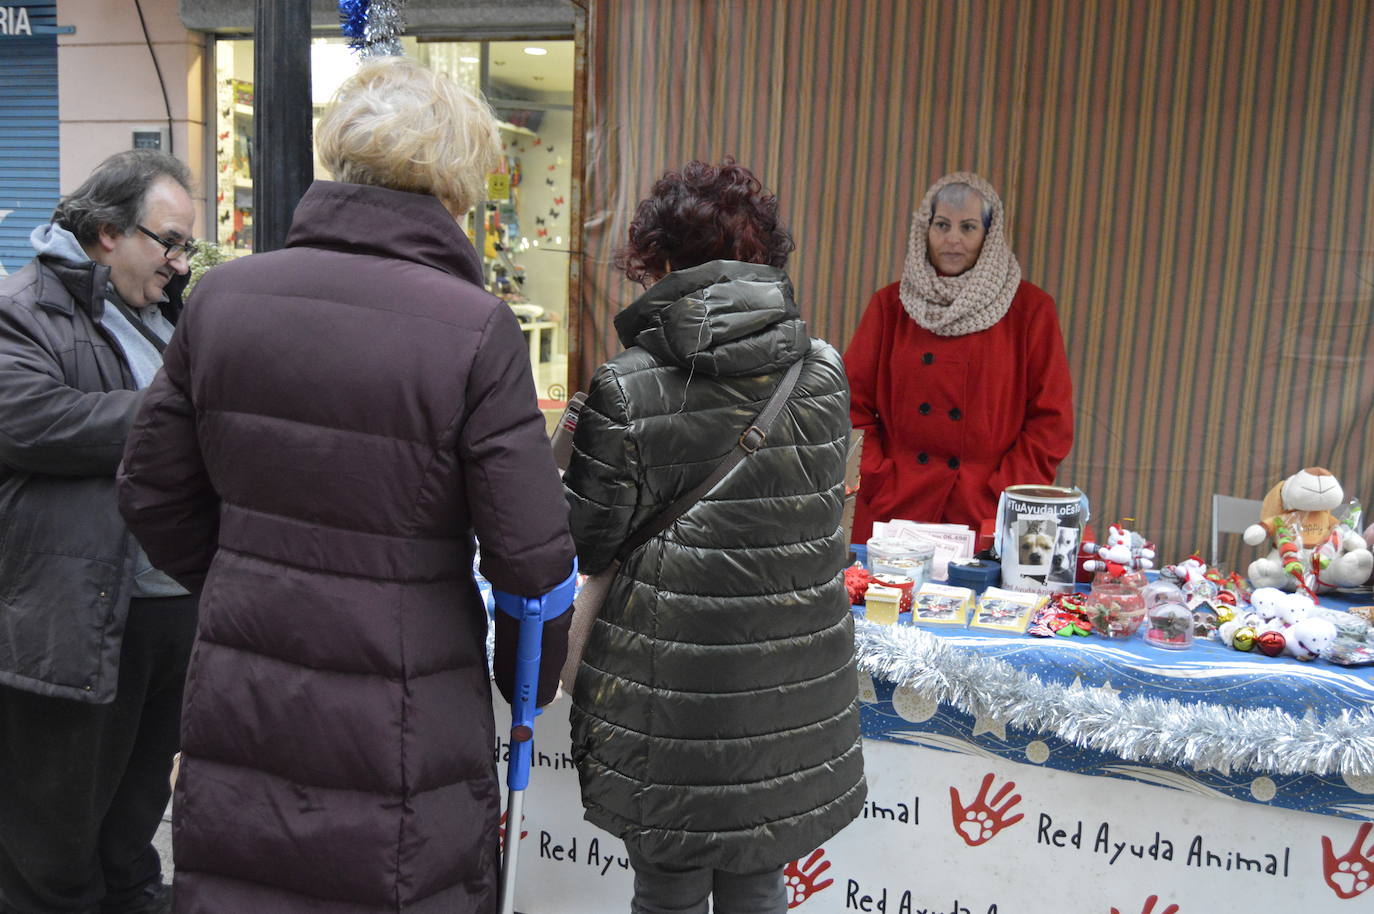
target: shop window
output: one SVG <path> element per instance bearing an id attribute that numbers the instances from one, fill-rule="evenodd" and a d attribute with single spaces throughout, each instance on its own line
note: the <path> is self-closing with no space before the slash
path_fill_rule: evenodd
<path id="1" fill-rule="evenodd" d="M 572 241 L 570 212 L 575 176 L 572 168 L 574 43 L 570 41 L 488 42 L 483 50 L 487 58 L 486 94 L 502 123 L 501 135 L 504 148 L 503 180 L 489 182 L 491 195 L 474 235 L 480 238 L 489 287 L 512 305 L 529 339 L 531 361 L 540 398 L 567 399 L 567 336 L 569 260 Z"/>
<path id="2" fill-rule="evenodd" d="M 569 282 L 573 182 L 581 179 L 572 169 L 574 41 L 473 42 L 417 40 L 403 37 L 404 53 L 469 88 L 485 92 L 501 122 L 503 161 L 488 183 L 489 199 L 466 216 L 463 227 L 481 255 L 487 288 L 507 302 L 520 321 L 528 339 L 531 365 L 539 397 L 559 401 L 567 397 Z M 253 251 L 253 51 L 250 39 L 223 39 L 216 42 L 215 63 L 216 239 L 238 255 Z M 338 86 L 356 69 L 359 60 L 342 38 L 313 38 L 311 54 L 312 101 L 316 120 Z M 316 159 L 315 175 L 329 178 Z"/>

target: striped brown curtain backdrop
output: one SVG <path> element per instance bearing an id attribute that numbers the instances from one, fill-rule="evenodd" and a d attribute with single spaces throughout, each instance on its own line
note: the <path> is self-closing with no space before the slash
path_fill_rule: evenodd
<path id="1" fill-rule="evenodd" d="M 585 259 L 581 296 L 579 380 L 618 349 L 610 318 L 636 294 L 610 264 L 636 204 L 658 174 L 691 159 L 736 156 L 777 192 L 799 248 L 788 266 L 814 333 L 844 348 L 872 292 L 900 276 L 912 208 L 933 179 L 952 170 L 975 170 L 996 185 L 1006 202 L 1011 240 L 1027 278 L 1056 297 L 1074 378 L 1078 438 L 1059 478 L 1088 492 L 1099 525 L 1129 515 L 1171 561 L 1207 544 L 1212 493 L 1259 498 L 1277 478 L 1310 463 L 1327 466 L 1366 504 L 1374 499 L 1374 359 L 1369 358 L 1374 270 L 1374 16 L 1369 0 L 840 0 L 594 0 L 590 5 Z M 1233 567 L 1254 552 L 1234 542 L 1225 555 Z"/>

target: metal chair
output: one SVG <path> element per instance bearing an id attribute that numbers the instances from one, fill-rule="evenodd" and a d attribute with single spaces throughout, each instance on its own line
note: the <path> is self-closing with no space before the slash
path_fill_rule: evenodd
<path id="1" fill-rule="evenodd" d="M 1241 534 L 1249 525 L 1259 522 L 1262 500 L 1241 498 L 1218 494 L 1212 496 L 1212 516 L 1209 561 L 1212 565 L 1220 562 L 1219 549 L 1219 534 Z"/>

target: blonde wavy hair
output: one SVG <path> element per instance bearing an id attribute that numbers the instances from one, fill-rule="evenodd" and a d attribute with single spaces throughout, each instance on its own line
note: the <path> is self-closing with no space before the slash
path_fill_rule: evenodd
<path id="1" fill-rule="evenodd" d="M 496 168 L 502 150 L 496 120 L 487 102 L 447 78 L 403 57 L 383 57 L 367 61 L 340 86 L 317 125 L 315 135 L 320 162 L 338 181 L 434 195 L 456 216 L 464 214 L 485 197 L 485 176 Z"/>

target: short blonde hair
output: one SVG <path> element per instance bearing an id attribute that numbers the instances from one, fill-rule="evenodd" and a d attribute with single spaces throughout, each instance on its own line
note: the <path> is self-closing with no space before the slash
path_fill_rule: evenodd
<path id="1" fill-rule="evenodd" d="M 367 61 L 340 86 L 316 127 L 316 142 L 321 163 L 338 181 L 429 194 L 438 197 L 455 214 L 465 213 L 485 197 L 485 176 L 496 168 L 501 152 L 498 124 L 485 100 L 447 78 L 403 57 L 382 57 Z"/>

